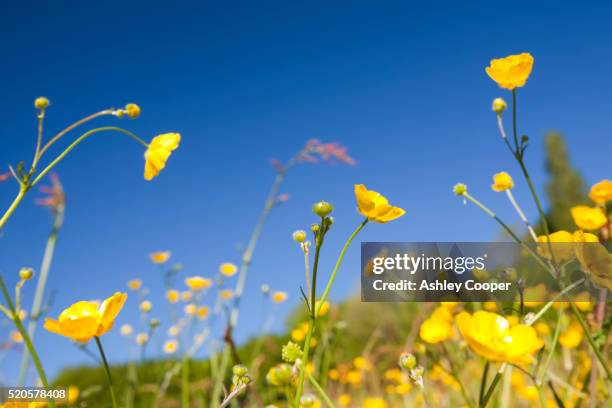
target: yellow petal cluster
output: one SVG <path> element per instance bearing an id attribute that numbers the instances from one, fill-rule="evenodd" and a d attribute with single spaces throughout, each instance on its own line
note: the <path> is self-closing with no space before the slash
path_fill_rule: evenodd
<path id="1" fill-rule="evenodd" d="M 597 207 L 592 207 L 581 205 L 570 208 L 571 214 L 576 225 L 580 228 L 584 230 L 596 230 L 604 226 L 607 222 L 607 218 L 605 214 L 601 208 Z"/>
<path id="2" fill-rule="evenodd" d="M 274 292 L 273 292 L 271 296 L 273 302 L 277 303 L 281 303 L 285 301 L 286 300 L 288 296 L 286 292 L 278 291 Z"/>
<path id="3" fill-rule="evenodd" d="M 559 343 L 564 347 L 570 349 L 578 347 L 581 343 L 584 337 L 584 331 L 581 325 L 576 321 L 572 321 L 566 330 L 559 335 Z"/>
<path id="4" fill-rule="evenodd" d="M 221 274 L 225 276 L 230 277 L 236 274 L 238 270 L 237 266 L 235 264 L 231 263 L 224 263 L 220 265 L 219 270 Z"/>
<path id="5" fill-rule="evenodd" d="M 542 235 L 537 237 L 538 245 L 537 250 L 539 254 L 548 259 L 551 259 L 548 242 L 550 241 L 554 257 L 556 261 L 561 262 L 571 260 L 574 256 L 574 237 L 572 233 L 562 230 L 549 234 L 548 236 Z"/>
<path id="6" fill-rule="evenodd" d="M 604 179 L 591 187 L 589 194 L 589 198 L 594 202 L 598 204 L 604 204 L 609 201 L 612 201 L 612 181 L 608 180 L 609 179 Z"/>
<path id="7" fill-rule="evenodd" d="M 164 263 L 168 261 L 171 255 L 171 251 L 157 251 L 150 254 L 150 258 L 152 262 L 156 264 L 160 264 Z"/>
<path id="8" fill-rule="evenodd" d="M 490 78 L 496 82 L 500 87 L 510 90 L 514 90 L 515 88 L 524 86 L 531 73 L 533 67 L 534 59 L 529 53 L 522 53 L 517 55 L 511 55 L 503 58 L 491 60 L 490 65 L 485 69 Z"/>
<path id="9" fill-rule="evenodd" d="M 511 327 L 507 319 L 498 314 L 484 311 L 477 311 L 472 315 L 466 312 L 459 313 L 456 317 L 456 322 L 460 332 L 463 337 L 474 352 L 491 361 L 498 362 L 507 362 L 513 364 L 527 364 L 533 361 L 533 356 L 545 343 L 538 337 L 534 328 L 523 324 L 517 324 Z"/>
<path id="10" fill-rule="evenodd" d="M 177 290 L 173 289 L 171 289 L 166 292 L 166 297 L 169 303 L 174 304 L 178 302 L 180 298 L 180 294 Z"/>
<path id="11" fill-rule="evenodd" d="M 491 187 L 494 191 L 499 192 L 505 191 L 514 188 L 514 183 L 512 178 L 507 172 L 501 172 L 494 175 L 493 178 L 494 182 Z"/>
<path id="12" fill-rule="evenodd" d="M 435 309 L 431 316 L 422 323 L 419 330 L 419 336 L 424 341 L 431 344 L 435 344 L 446 340 L 453 334 L 452 323 L 452 315 L 449 307 L 441 306 Z"/>
<path id="13" fill-rule="evenodd" d="M 186 279 L 185 278 L 185 283 L 189 288 L 195 292 L 197 292 L 210 287 L 212 284 L 212 280 L 199 276 L 193 276 Z"/>
<path id="14" fill-rule="evenodd" d="M 406 213 L 402 208 L 389 205 L 388 200 L 378 192 L 372 190 L 368 190 L 363 184 L 356 184 L 354 188 L 359 212 L 370 220 L 380 223 L 385 223 L 397 219 Z"/>
<path id="15" fill-rule="evenodd" d="M 65 336 L 82 343 L 87 342 L 95 336 L 100 337 L 112 328 L 116 317 L 122 308 L 127 298 L 127 294 L 118 292 L 106 299 L 99 307 L 96 303 L 87 301 L 80 301 L 75 303 L 63 311 L 59 316 L 58 320 L 47 318 L 44 324 L 45 329 L 51 332 Z"/>
<path id="16" fill-rule="evenodd" d="M 151 180 L 158 175 L 160 171 L 164 168 L 168 159 L 173 151 L 178 148 L 181 138 L 180 133 L 166 133 L 153 138 L 145 153 L 145 165 L 144 176 L 145 180 Z"/>

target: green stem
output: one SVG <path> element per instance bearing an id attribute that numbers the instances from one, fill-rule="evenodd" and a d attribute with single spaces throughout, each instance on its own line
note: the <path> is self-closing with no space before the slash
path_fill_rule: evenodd
<path id="1" fill-rule="evenodd" d="M 534 317 L 530 319 L 527 325 L 532 325 L 540 318 L 541 318 L 548 309 L 553 306 L 556 301 L 562 297 L 575 288 L 583 284 L 587 279 L 583 278 L 569 285 L 565 288 L 542 307 Z"/>
<path id="2" fill-rule="evenodd" d="M 570 301 L 570 306 L 574 314 L 582 328 L 589 344 L 592 350 L 595 354 L 601 365 L 606 373 L 607 378 L 609 382 L 612 382 L 612 374 L 609 365 L 604 358 L 596 344 L 590 333 L 590 329 L 587 325 L 585 320 L 581 313 L 573 302 Z"/>
<path id="3" fill-rule="evenodd" d="M 331 408 L 335 408 L 335 406 L 329 397 L 311 374 L 308 374 L 308 379 L 318 393 L 321 398 L 327 405 L 327 406 Z"/>
<path id="4" fill-rule="evenodd" d="M 491 384 L 485 394 L 479 406 L 481 408 L 485 408 L 493 394 L 497 385 L 499 382 L 506 367 L 506 363 L 502 363 Z"/>
<path id="5" fill-rule="evenodd" d="M 41 363 L 40 359 L 31 340 L 28 335 L 10 297 L 3 278 L 0 275 L 0 289 L 11 313 L 12 319 L 17 329 L 21 335 L 27 348 L 31 354 L 34 363 L 43 386 L 47 389 L 49 388 L 49 384 Z M 49 403 L 50 407 L 55 407 L 55 403 L 52 399 Z"/>
<path id="6" fill-rule="evenodd" d="M 26 185 L 20 185 L 20 189 L 18 194 L 10 206 L 6 211 L 0 220 L 0 230 L 2 230 L 4 226 L 13 213 L 19 205 L 23 199 L 27 191 Z"/>
<path id="7" fill-rule="evenodd" d="M 322 217 L 318 232 L 315 241 L 315 251 L 313 269 L 312 283 L 311 287 L 310 298 L 311 306 L 310 306 L 312 318 L 315 319 L 316 299 L 316 293 L 318 272 L 318 268 L 320 252 L 324 240 L 325 232 L 325 217 Z"/>
<path id="8" fill-rule="evenodd" d="M 183 358 L 181 382 L 182 380 L 181 391 L 181 400 L 183 408 L 189 408 L 189 360 L 187 355 Z"/>
<path id="9" fill-rule="evenodd" d="M 552 341 L 550 347 L 549 353 L 544 363 L 541 374 L 537 377 L 536 382 L 536 386 L 540 389 L 545 380 L 549 367 L 552 361 L 557 343 L 559 338 L 560 332 L 560 328 L 562 323 L 563 315 L 563 309 L 559 307 L 556 325 Z"/>
<path id="10" fill-rule="evenodd" d="M 486 387 L 487 380 L 488 374 L 490 367 L 490 362 L 487 360 L 484 367 L 481 379 L 479 395 L 479 405 L 481 404 L 483 400 Z"/>
<path id="11" fill-rule="evenodd" d="M 311 338 L 314 331 L 315 320 L 312 316 L 309 320 L 309 324 L 307 334 L 304 343 L 304 347 L 302 359 L 300 366 L 300 370 L 297 387 L 296 393 L 294 401 L 294 407 L 299 408 L 301 396 L 303 391 L 303 387 L 305 376 L 307 369 L 310 347 Z"/>
<path id="12" fill-rule="evenodd" d="M 95 340 L 102 359 L 109 386 L 113 408 L 117 408 L 117 404 L 114 387 L 109 366 L 99 337 L 95 336 Z"/>

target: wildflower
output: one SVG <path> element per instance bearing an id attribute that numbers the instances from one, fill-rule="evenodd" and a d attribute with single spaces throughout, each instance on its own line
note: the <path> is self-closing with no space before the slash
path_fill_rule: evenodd
<path id="1" fill-rule="evenodd" d="M 113 326 L 116 317 L 122 308 L 127 297 L 127 294 L 118 292 L 106 299 L 99 308 L 94 302 L 82 301 L 76 302 L 60 314 L 57 321 L 46 317 L 44 326 L 48 331 L 68 337 L 76 341 L 84 343 L 89 341 L 94 336 L 99 337 L 109 331 Z"/>
<path id="2" fill-rule="evenodd" d="M 297 359 L 302 357 L 302 351 L 299 345 L 291 341 L 290 340 L 287 344 L 282 347 L 282 360 L 289 363 L 294 363 Z"/>
<path id="3" fill-rule="evenodd" d="M 605 214 L 601 208 L 595 207 L 590 207 L 582 205 L 571 207 L 571 214 L 576 225 L 580 228 L 584 230 L 596 230 L 604 226 L 607 222 L 607 218 Z"/>
<path id="4" fill-rule="evenodd" d="M 167 133 L 154 137 L 145 153 L 145 165 L 144 176 L 145 180 L 152 180 L 164 168 L 169 157 L 172 151 L 179 147 L 181 137 L 179 133 Z"/>
<path id="5" fill-rule="evenodd" d="M 281 303 L 285 301 L 286 300 L 288 296 L 286 292 L 278 291 L 274 292 L 273 292 L 271 297 L 274 303 Z"/>
<path id="6" fill-rule="evenodd" d="M 356 386 L 360 384 L 362 380 L 362 376 L 360 372 L 360 371 L 355 370 L 351 370 L 347 373 L 346 378 L 349 384 Z"/>
<path id="7" fill-rule="evenodd" d="M 330 305 L 329 302 L 326 301 L 321 304 L 321 302 L 320 301 L 316 301 L 315 304 L 315 308 L 319 310 L 318 315 L 320 317 L 326 316 L 330 309 Z"/>
<path id="8" fill-rule="evenodd" d="M 205 306 L 199 306 L 197 310 L 197 317 L 201 320 L 205 319 L 208 316 L 209 312 L 209 308 Z"/>
<path id="9" fill-rule="evenodd" d="M 234 294 L 232 290 L 222 290 L 219 295 L 223 300 L 229 300 L 233 298 Z"/>
<path id="10" fill-rule="evenodd" d="M 168 354 L 174 354 L 178 349 L 178 342 L 175 340 L 169 340 L 165 342 L 163 348 L 165 353 Z"/>
<path id="11" fill-rule="evenodd" d="M 499 115 L 500 114 L 507 108 L 507 103 L 502 98 L 498 97 L 493 100 L 492 106 L 492 110 Z"/>
<path id="12" fill-rule="evenodd" d="M 517 55 L 511 55 L 504 58 L 496 59 L 491 60 L 490 65 L 486 67 L 486 71 L 490 78 L 494 80 L 500 87 L 510 90 L 514 90 L 515 88 L 524 86 L 532 70 L 534 61 L 533 57 L 528 53 L 522 53 Z"/>
<path id="13" fill-rule="evenodd" d="M 186 315 L 191 316 L 195 315 L 197 312 L 197 307 L 195 304 L 191 303 L 189 304 L 188 304 L 184 307 L 184 311 Z"/>
<path id="14" fill-rule="evenodd" d="M 312 394 L 304 394 L 300 399 L 300 406 L 304 408 L 313 408 L 318 401 L 317 400 Z"/>
<path id="15" fill-rule="evenodd" d="M 140 303 L 139 308 L 143 313 L 147 313 L 151 311 L 153 306 L 151 302 L 147 300 L 145 300 Z"/>
<path id="16" fill-rule="evenodd" d="M 598 204 L 604 204 L 609 201 L 612 201 L 612 181 L 608 180 L 609 179 L 604 179 L 591 187 L 589 194 L 589 198 L 594 202 Z"/>
<path id="17" fill-rule="evenodd" d="M 168 330 L 168 335 L 172 337 L 177 337 L 180 332 L 180 327 L 176 325 L 172 325 Z"/>
<path id="18" fill-rule="evenodd" d="M 431 344 L 435 344 L 443 341 L 449 338 L 452 333 L 452 327 L 450 323 L 442 319 L 436 318 L 429 318 L 424 321 L 420 326 L 419 335 L 422 340 L 426 342 Z"/>
<path id="19" fill-rule="evenodd" d="M 34 273 L 33 269 L 24 267 L 20 269 L 19 274 L 20 280 L 25 281 L 29 280 L 33 277 Z"/>
<path id="20" fill-rule="evenodd" d="M 458 183 L 453 187 L 453 191 L 456 195 L 461 196 L 467 193 L 467 187 L 465 184 L 461 183 Z"/>
<path id="21" fill-rule="evenodd" d="M 406 213 L 402 208 L 389 205 L 387 199 L 379 193 L 375 191 L 369 190 L 362 184 L 356 184 L 354 188 L 359 212 L 370 220 L 380 223 L 385 223 L 397 219 Z"/>
<path id="22" fill-rule="evenodd" d="M 162 264 L 168 261 L 171 255 L 171 251 L 158 251 L 150 254 L 150 258 L 153 263 L 158 264 Z"/>
<path id="23" fill-rule="evenodd" d="M 132 326 L 128 324 L 124 324 L 120 327 L 120 331 L 121 335 L 126 336 L 128 336 L 132 334 L 133 330 Z"/>
<path id="24" fill-rule="evenodd" d="M 270 385 L 277 386 L 285 386 L 290 384 L 292 375 L 291 366 L 287 364 L 282 363 L 270 368 L 266 376 L 266 380 Z"/>
<path id="25" fill-rule="evenodd" d="M 460 391 L 460 385 L 456 379 L 439 365 L 435 364 L 431 372 L 430 373 L 430 377 L 433 381 L 437 381 L 452 388 L 456 391 Z"/>
<path id="26" fill-rule="evenodd" d="M 325 201 L 319 201 L 313 205 L 312 209 L 314 213 L 322 218 L 323 218 L 330 214 L 333 210 L 333 206 L 329 203 Z"/>
<path id="27" fill-rule="evenodd" d="M 351 398 L 349 394 L 341 394 L 338 398 L 338 404 L 341 406 L 345 407 L 349 406 L 351 402 Z"/>
<path id="28" fill-rule="evenodd" d="M 379 397 L 366 397 L 363 403 L 363 408 L 387 408 L 388 406 L 384 399 Z"/>
<path id="29" fill-rule="evenodd" d="M 514 188 L 514 183 L 512 177 L 506 172 L 500 172 L 493 176 L 494 183 L 491 187 L 494 191 L 499 192 L 505 191 Z"/>
<path id="30" fill-rule="evenodd" d="M 369 361 L 365 358 L 361 356 L 359 356 L 355 358 L 354 357 L 353 364 L 357 369 L 362 370 L 369 371 L 372 367 L 372 365 L 370 361 Z"/>
<path id="31" fill-rule="evenodd" d="M 185 283 L 189 288 L 195 292 L 198 292 L 204 289 L 208 288 L 212 285 L 212 281 L 210 279 L 199 276 L 195 276 L 185 279 Z"/>
<path id="32" fill-rule="evenodd" d="M 38 109 L 42 111 L 46 109 L 50 104 L 49 100 L 45 97 L 37 97 L 34 102 L 34 106 Z"/>
<path id="33" fill-rule="evenodd" d="M 175 289 L 171 289 L 166 292 L 166 297 L 169 303 L 173 304 L 177 303 L 180 297 L 180 293 L 176 290 Z"/>
<path id="34" fill-rule="evenodd" d="M 546 336 L 550 334 L 550 327 L 545 322 L 539 321 L 533 325 L 537 333 L 542 336 Z"/>
<path id="35" fill-rule="evenodd" d="M 140 346 L 142 346 L 148 342 L 149 338 L 148 334 L 146 333 L 139 333 L 136 337 L 136 343 Z"/>
<path id="36" fill-rule="evenodd" d="M 294 232 L 292 236 L 293 240 L 299 243 L 303 243 L 306 240 L 307 236 L 306 232 L 303 230 L 298 230 Z"/>
<path id="37" fill-rule="evenodd" d="M 473 351 L 491 361 L 500 361 L 516 364 L 527 364 L 532 361 L 534 353 L 544 345 L 543 341 L 537 337 L 537 333 L 533 327 L 522 324 L 517 324 L 511 327 L 507 319 L 495 313 L 483 311 L 478 311 L 471 315 L 466 312 L 459 313 L 456 317 L 456 322 L 461 334 Z"/>
<path id="38" fill-rule="evenodd" d="M 130 103 L 125 106 L 125 112 L 129 118 L 134 119 L 140 116 L 141 110 L 141 109 L 138 104 Z"/>
<path id="39" fill-rule="evenodd" d="M 574 235 L 564 230 L 552 233 L 547 236 L 538 236 L 537 239 L 539 244 L 537 250 L 541 255 L 548 259 L 551 259 L 549 251 L 548 242 L 550 239 L 553 255 L 557 261 L 568 261 L 574 258 Z"/>
<path id="40" fill-rule="evenodd" d="M 403 368 L 409 370 L 413 369 L 416 365 L 417 361 L 415 356 L 413 354 L 409 353 L 404 353 L 400 356 L 399 361 L 399 366 Z"/>
<path id="41" fill-rule="evenodd" d="M 569 326 L 564 332 L 559 335 L 559 343 L 564 347 L 570 349 L 578 347 L 581 343 L 584 337 L 584 331 L 581 325 L 576 321 L 572 321 Z"/>
<path id="42" fill-rule="evenodd" d="M 183 291 L 181 294 L 181 300 L 184 302 L 189 302 L 192 298 L 193 295 L 192 292 L 188 291 Z"/>
<path id="43" fill-rule="evenodd" d="M 596 237 L 591 234 L 574 235 L 580 241 L 576 241 L 575 250 L 576 257 L 580 263 L 582 269 L 589 277 L 594 284 L 602 288 L 604 287 L 612 290 L 612 257 L 606 247 L 594 241 Z"/>
<path id="44" fill-rule="evenodd" d="M 245 366 L 241 364 L 236 364 L 238 365 L 234 365 L 232 369 L 233 374 L 237 376 L 242 377 L 248 374 L 248 368 Z"/>
<path id="45" fill-rule="evenodd" d="M 79 394 L 80 396 L 80 391 L 78 387 L 75 385 L 70 385 L 68 388 L 68 405 L 74 405 L 78 400 Z"/>
<path id="46" fill-rule="evenodd" d="M 132 279 L 134 280 L 129 280 L 127 283 L 128 289 L 133 290 L 135 291 L 140 289 L 142 286 L 142 280 L 138 279 Z"/>
<path id="47" fill-rule="evenodd" d="M 222 265 L 221 263 L 219 270 L 221 274 L 225 276 L 230 277 L 236 274 L 238 270 L 237 266 L 235 264 L 229 263 L 223 263 Z"/>
<path id="48" fill-rule="evenodd" d="M 154 319 L 150 319 L 149 324 L 152 329 L 155 329 L 160 326 L 161 323 L 159 319 L 152 318 Z"/>
<path id="49" fill-rule="evenodd" d="M 23 338 L 20 332 L 16 331 L 12 331 L 10 334 L 11 341 L 14 343 L 21 343 L 23 342 Z"/>

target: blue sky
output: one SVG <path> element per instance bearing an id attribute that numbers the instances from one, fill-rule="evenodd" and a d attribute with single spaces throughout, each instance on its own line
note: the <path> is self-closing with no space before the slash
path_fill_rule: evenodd
<path id="1" fill-rule="evenodd" d="M 124 288 L 128 278 L 143 277 L 162 319 L 161 281 L 147 254 L 168 248 L 185 267 L 183 274 L 212 276 L 222 261 L 238 261 L 274 176 L 268 158 L 287 159 L 311 137 L 344 143 L 358 166 L 301 165 L 290 172 L 282 189 L 292 199 L 272 213 L 255 255 L 237 336 L 240 341 L 257 331 L 263 318 L 258 289 L 263 282 L 290 293 L 288 305 L 298 304 L 303 273 L 300 252 L 290 238 L 293 229 L 307 228 L 314 219 L 309 206 L 322 198 L 334 204 L 336 222 L 323 252 L 322 273 L 329 273 L 342 242 L 359 222 L 352 191 L 354 182 L 381 191 L 408 212 L 401 220 L 387 225 L 368 225 L 359 239 L 373 241 L 483 241 L 498 238 L 498 228 L 474 207 L 464 207 L 450 190 L 455 181 L 465 181 L 474 193 L 512 223 L 519 224 L 503 196 L 490 191 L 491 174 L 505 169 L 518 177 L 518 170 L 498 136 L 490 104 L 493 97 L 510 95 L 487 78 L 484 69 L 490 59 L 529 50 L 535 57 L 535 68 L 527 86 L 519 91 L 520 131 L 532 137 L 527 160 L 538 188 L 544 185 L 542 138 L 546 131 L 563 130 L 574 162 L 590 184 L 610 175 L 609 94 L 610 6 L 590 3 L 577 9 L 563 3 L 513 3 L 511 9 L 494 2 L 476 4 L 385 2 L 374 7 L 364 2 L 309 3 L 275 2 L 194 3 L 129 2 L 120 4 L 24 1 L 5 6 L 0 26 L 0 45 L 3 57 L 0 100 L 1 166 L 30 159 L 35 141 L 34 97 L 45 95 L 52 101 L 46 124 L 47 137 L 77 119 L 103 108 L 137 102 L 143 107 L 142 117 L 135 121 L 104 119 L 94 124 L 120 124 L 147 139 L 160 132 L 180 131 L 184 140 L 160 177 L 149 183 L 142 179 L 142 148 L 119 135 L 99 135 L 79 146 L 57 169 L 69 197 L 66 220 L 59 242 L 48 288 L 58 291 L 52 315 L 76 300 L 104 297 Z M 50 215 L 34 204 L 34 191 L 8 224 L 0 241 L 0 273 L 13 285 L 18 268 L 25 265 L 38 269 L 50 223 Z M 66 365 L 88 361 L 64 339 L 39 330 L 36 342 L 51 375 Z M 358 289 L 359 245 L 350 250 L 332 293 L 333 300 L 344 298 Z M 111 361 L 126 360 L 125 340 L 115 331 L 104 338 Z M 13 352 L 0 361 L 1 381 L 11 381 L 17 359 Z M 536 215 L 523 182 L 518 182 L 516 194 L 530 218 Z M 0 184 L 0 202 L 6 208 L 17 190 L 13 182 Z M 117 324 L 137 320 L 136 299 L 130 299 Z M 288 307 L 279 308 L 274 330 L 281 330 Z M 33 294 L 33 283 L 25 291 L 29 303 Z"/>

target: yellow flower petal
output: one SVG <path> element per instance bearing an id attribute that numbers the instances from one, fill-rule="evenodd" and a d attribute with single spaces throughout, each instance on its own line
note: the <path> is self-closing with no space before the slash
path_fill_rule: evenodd
<path id="1" fill-rule="evenodd" d="M 165 167 L 167 161 L 172 151 L 179 147 L 181 137 L 179 133 L 166 133 L 153 138 L 145 154 L 145 167 L 144 176 L 145 180 L 150 180 L 157 176 L 161 170 Z"/>
<path id="2" fill-rule="evenodd" d="M 517 55 L 513 55 L 503 58 L 491 60 L 490 65 L 485 69 L 490 78 L 494 80 L 500 87 L 511 90 L 524 86 L 532 71 L 534 60 L 532 56 L 528 53 L 522 53 Z"/>
<path id="3" fill-rule="evenodd" d="M 357 203 L 359 212 L 370 220 L 380 223 L 385 223 L 397 219 L 406 213 L 402 208 L 391 206 L 386 198 L 376 191 L 368 190 L 363 184 L 356 184 L 354 188 Z"/>

